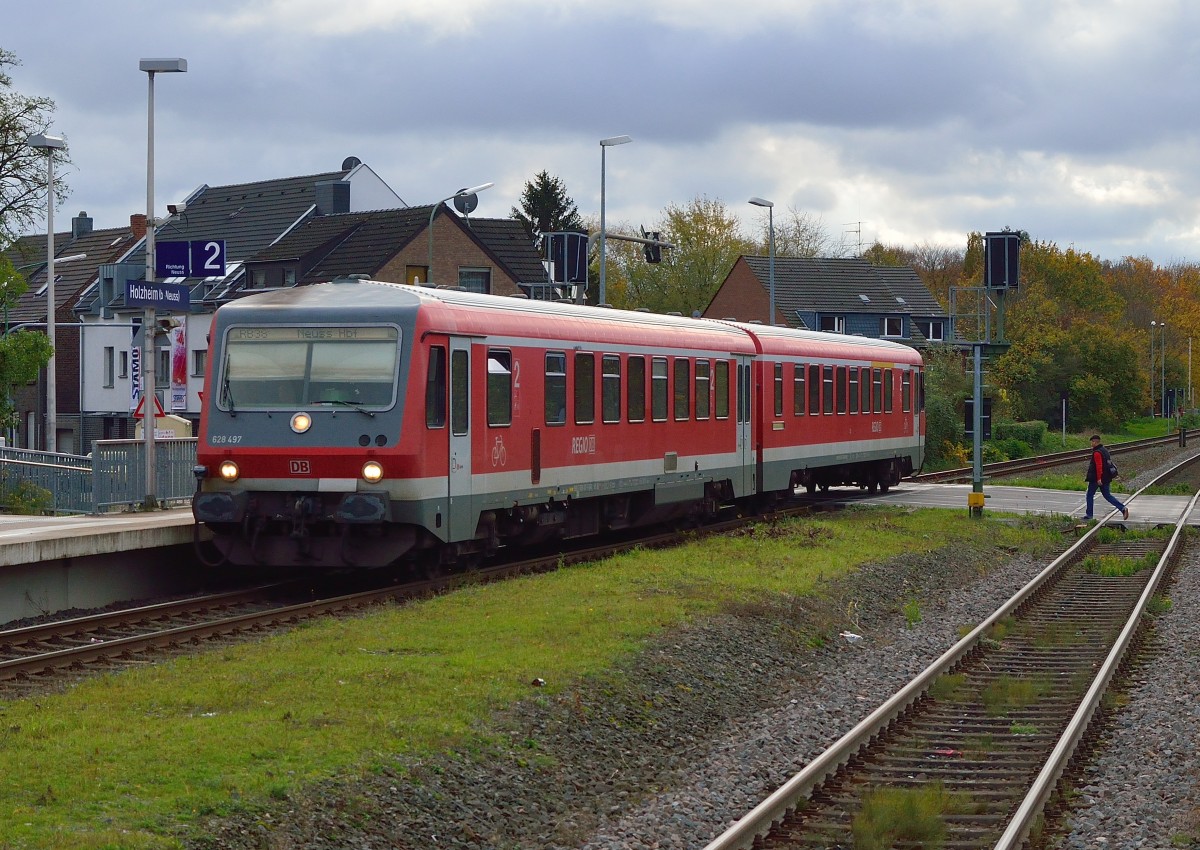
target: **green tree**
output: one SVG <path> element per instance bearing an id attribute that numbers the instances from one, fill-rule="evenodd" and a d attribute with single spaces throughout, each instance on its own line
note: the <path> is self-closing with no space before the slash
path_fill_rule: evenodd
<path id="1" fill-rule="evenodd" d="M 575 203 L 567 193 L 565 185 L 560 178 L 549 175 L 544 169 L 537 174 L 533 180 L 526 183 L 521 198 L 521 206 L 512 208 L 510 217 L 522 222 L 531 239 L 536 243 L 543 233 L 566 231 L 583 232 L 585 228 Z"/>
<path id="2" fill-rule="evenodd" d="M 935 467 L 948 463 L 955 465 L 963 459 L 957 456 L 965 438 L 965 429 L 962 413 L 964 400 L 972 395 L 972 383 L 964 370 L 963 354 L 950 346 L 932 346 L 924 352 L 925 368 L 926 434 L 926 465 Z"/>
<path id="3" fill-rule="evenodd" d="M 5 69 L 20 64 L 15 55 L 0 47 L 0 249 L 31 229 L 45 212 L 46 186 L 46 171 L 44 154 L 26 144 L 30 135 L 47 132 L 54 109 L 54 102 L 48 98 L 24 96 L 12 90 L 12 82 Z M 65 183 L 55 170 L 56 193 L 61 202 L 65 195 Z M 54 152 L 56 164 L 70 162 L 64 149 Z"/>

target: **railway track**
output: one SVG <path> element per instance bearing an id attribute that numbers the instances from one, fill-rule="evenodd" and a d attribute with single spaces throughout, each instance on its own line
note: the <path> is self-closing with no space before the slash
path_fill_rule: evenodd
<path id="1" fill-rule="evenodd" d="M 993 478 L 1031 472 L 1041 472 L 1061 466 L 1074 466 L 1085 462 L 1091 452 L 1090 448 L 1074 450 L 986 464 L 981 467 L 984 477 Z M 1175 434 L 1119 443 L 1108 447 L 1111 454 L 1119 456 L 1158 447 L 1167 447 L 1181 444 L 1180 434 Z M 970 482 L 973 478 L 973 468 L 967 467 L 913 475 L 910 480 L 926 483 L 951 483 Z"/>
<path id="2" fill-rule="evenodd" d="M 422 597 L 466 584 L 501 580 L 513 576 L 553 570 L 563 565 L 600 559 L 634 547 L 672 546 L 687 536 L 723 533 L 768 519 L 813 510 L 801 504 L 787 504 L 767 515 L 729 517 L 702 528 L 666 532 L 620 540 L 563 553 L 556 551 L 528 559 L 506 561 L 465 572 L 455 572 L 415 581 L 387 582 L 353 592 L 326 592 L 293 581 L 148 605 L 0 631 L 0 695 L 16 699 L 79 675 L 150 662 L 182 652 L 193 651 L 215 641 L 240 639 L 288 628 L 317 617 L 347 615 L 375 606 Z"/>
<path id="3" fill-rule="evenodd" d="M 1200 496 L 1196 494 L 1172 531 L 1120 534 L 1097 524 L 1012 598 L 842 738 L 710 844 L 706 850 L 899 846 L 1016 850 L 1038 829 L 1071 761 L 1092 730 L 1110 684 L 1132 656 L 1146 612 L 1153 607 L 1179 549 L 1185 522 Z M 1186 462 L 1156 478 L 1148 487 L 1180 474 Z"/>

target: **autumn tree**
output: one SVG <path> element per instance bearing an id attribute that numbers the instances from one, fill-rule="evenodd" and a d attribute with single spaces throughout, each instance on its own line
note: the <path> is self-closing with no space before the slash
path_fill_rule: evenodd
<path id="1" fill-rule="evenodd" d="M 660 222 L 645 230 L 660 233 L 660 239 L 675 247 L 662 250 L 660 263 L 646 263 L 642 246 L 608 237 L 606 249 L 610 262 L 619 267 L 625 284 L 623 291 L 613 289 L 611 271 L 606 274 L 607 298 L 614 305 L 631 308 L 644 307 L 654 312 L 677 312 L 686 315 L 705 309 L 740 255 L 756 252 L 756 245 L 741 234 L 740 223 L 721 200 L 700 196 L 687 204 L 667 206 Z"/>
<path id="2" fill-rule="evenodd" d="M 565 185 L 560 178 L 549 175 L 545 169 L 537 174 L 533 180 L 526 183 L 521 196 L 521 206 L 512 208 L 510 217 L 522 222 L 531 239 L 537 243 L 543 233 L 568 231 L 579 232 L 586 230 L 575 203 L 567 193 Z"/>

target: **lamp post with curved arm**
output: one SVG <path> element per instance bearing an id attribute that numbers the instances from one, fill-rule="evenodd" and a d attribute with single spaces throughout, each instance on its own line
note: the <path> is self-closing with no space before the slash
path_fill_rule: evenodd
<path id="1" fill-rule="evenodd" d="M 30 136 L 27 143 L 31 147 L 42 150 L 47 156 L 47 335 L 50 346 L 50 356 L 47 366 L 46 391 L 47 395 L 45 435 L 44 445 L 47 452 L 56 452 L 57 412 L 56 396 L 55 327 L 56 302 L 54 284 L 55 273 L 54 264 L 54 226 L 53 222 L 54 202 L 54 151 L 65 148 L 65 140 L 61 137 L 38 134 Z"/>
<path id="2" fill-rule="evenodd" d="M 625 144 L 631 142 L 632 138 L 626 134 L 599 140 L 602 152 L 601 173 L 600 226 L 599 251 L 599 281 L 598 304 L 603 306 L 606 302 L 606 244 L 605 221 L 605 152 L 607 147 Z"/>
<path id="3" fill-rule="evenodd" d="M 427 284 L 432 285 L 433 279 L 432 267 L 433 263 L 433 221 L 437 211 L 445 202 L 458 198 L 464 198 L 478 193 L 494 186 L 494 182 L 488 182 L 474 187 L 462 189 L 450 196 L 444 198 L 434 205 L 431 211 L 427 228 L 428 238 L 427 269 L 426 267 Z"/>

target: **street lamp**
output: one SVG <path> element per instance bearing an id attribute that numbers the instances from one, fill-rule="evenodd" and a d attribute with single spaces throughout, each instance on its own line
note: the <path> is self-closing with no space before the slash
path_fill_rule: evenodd
<path id="1" fill-rule="evenodd" d="M 1150 366 L 1149 371 L 1151 403 L 1151 417 L 1153 418 L 1155 414 L 1155 389 L 1154 385 L 1155 371 L 1155 341 L 1157 321 L 1151 320 L 1150 347 Z"/>
<path id="2" fill-rule="evenodd" d="M 751 197 L 748 202 L 753 205 L 767 208 L 769 215 L 769 288 L 770 312 L 769 325 L 774 326 L 776 322 L 775 287 L 775 257 L 773 215 L 773 202 L 759 197 Z"/>
<path id="3" fill-rule="evenodd" d="M 1160 388 L 1161 396 L 1160 409 L 1164 418 L 1168 417 L 1167 404 L 1167 391 L 1165 380 L 1166 342 L 1165 337 L 1166 321 L 1160 323 L 1161 338 L 1160 351 Z M 1167 433 L 1171 430 L 1168 420 Z"/>
<path id="4" fill-rule="evenodd" d="M 155 430 L 157 404 L 155 394 L 155 311 L 153 307 L 145 307 L 143 319 L 142 390 L 141 395 L 145 452 L 145 509 L 157 508 L 155 492 Z M 153 282 L 155 274 L 154 138 L 154 79 L 156 73 L 181 73 L 187 71 L 187 60 L 182 58 L 151 58 L 139 60 L 139 70 L 148 74 L 147 145 L 147 228 L 145 248 L 146 264 L 145 279 L 147 283 Z"/>
<path id="5" fill-rule="evenodd" d="M 620 135 L 599 140 L 602 154 L 601 167 L 600 235 L 599 276 L 599 283 L 598 304 L 602 305 L 606 303 L 606 244 L 605 221 L 605 153 L 607 147 L 625 144 L 631 142 L 632 138 L 627 135 Z"/>
<path id="6" fill-rule="evenodd" d="M 54 200 L 54 173 L 53 169 L 54 151 L 65 148 L 65 140 L 61 137 L 38 134 L 29 136 L 27 144 L 31 147 L 44 151 L 47 156 L 47 335 L 50 347 L 50 355 L 47 365 L 46 390 L 47 394 L 45 448 L 47 452 L 56 452 L 57 446 L 56 440 L 57 426 L 55 338 L 56 316 L 54 253 L 54 226 L 53 222 Z"/>
<path id="7" fill-rule="evenodd" d="M 450 196 L 443 199 L 432 207 L 428 225 L 428 252 L 427 256 L 426 283 L 432 286 L 433 276 L 432 272 L 433 254 L 433 220 L 436 213 L 444 202 L 457 198 L 465 198 L 492 187 L 495 182 L 489 182 L 473 187 L 462 189 Z"/>

